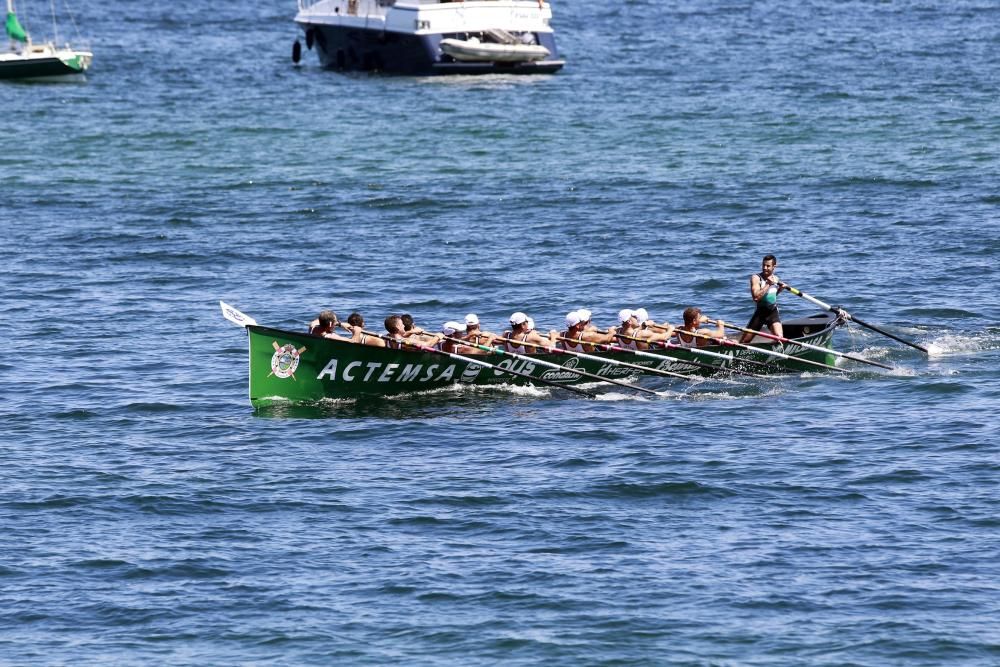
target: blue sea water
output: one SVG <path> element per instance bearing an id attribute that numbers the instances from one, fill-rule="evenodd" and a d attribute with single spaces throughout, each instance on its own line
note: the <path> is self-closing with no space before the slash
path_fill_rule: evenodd
<path id="1" fill-rule="evenodd" d="M 1000 665 L 1000 428 L 1000 274 L 1000 7 L 990 2 L 579 2 L 554 5 L 554 25 L 568 66 L 554 76 L 418 78 L 338 74 L 290 62 L 294 4 L 179 1 L 74 5 L 79 30 L 96 54 L 85 83 L 0 83 L 0 225 L 3 253 L 0 313 L 6 351 L 0 365 L 0 664 L 508 665 Z M 847 363 L 850 373 L 681 383 L 649 377 L 660 399 L 604 388 L 597 402 L 543 389 L 457 390 L 385 400 L 252 410 L 248 403 L 245 335 L 219 315 L 220 298 L 270 325 L 302 328 L 322 307 L 380 318 L 406 309 L 427 327 L 476 311 L 492 330 L 523 309 L 546 329 L 584 305 L 606 326 L 619 308 L 645 306 L 657 320 L 674 319 L 691 303 L 741 324 L 750 315 L 748 277 L 770 251 L 787 282 L 935 352 L 929 357 L 855 324 L 835 336 L 836 347 L 894 365 L 893 372 Z M 813 305 L 783 294 L 785 317 L 815 312 Z"/>

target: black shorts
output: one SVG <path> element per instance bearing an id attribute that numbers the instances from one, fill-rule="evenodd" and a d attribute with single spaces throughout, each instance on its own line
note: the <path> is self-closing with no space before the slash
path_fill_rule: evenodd
<path id="1" fill-rule="evenodd" d="M 775 307 L 770 309 L 760 309 L 756 310 L 746 328 L 752 329 L 757 331 L 762 330 L 765 324 L 773 331 L 773 324 L 780 323 L 780 316 L 778 308 Z"/>

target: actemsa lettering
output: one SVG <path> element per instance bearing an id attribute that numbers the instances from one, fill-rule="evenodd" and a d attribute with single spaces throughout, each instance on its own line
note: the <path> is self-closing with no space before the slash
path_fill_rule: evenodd
<path id="1" fill-rule="evenodd" d="M 451 364 L 443 368 L 438 364 L 407 364 L 353 361 L 344 365 L 338 374 L 338 359 L 331 358 L 317 376 L 319 380 L 326 379 L 345 382 L 375 382 L 380 383 L 397 382 L 439 382 L 453 380 L 457 365 Z"/>

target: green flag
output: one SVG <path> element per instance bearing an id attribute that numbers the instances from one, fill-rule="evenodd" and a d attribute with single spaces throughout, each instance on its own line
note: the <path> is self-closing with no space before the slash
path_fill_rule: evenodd
<path id="1" fill-rule="evenodd" d="M 22 42 L 27 42 L 27 35 L 17 18 L 15 12 L 8 12 L 6 18 L 6 25 L 5 23 L 6 32 L 10 39 Z"/>

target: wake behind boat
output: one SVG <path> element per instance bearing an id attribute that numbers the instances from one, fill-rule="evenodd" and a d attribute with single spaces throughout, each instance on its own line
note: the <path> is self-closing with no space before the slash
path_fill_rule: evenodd
<path id="1" fill-rule="evenodd" d="M 550 21 L 552 16 L 550 6 L 543 0 L 472 0 L 465 2 L 438 0 L 299 0 L 295 21 L 303 31 L 307 48 L 316 50 L 322 66 L 330 69 L 372 71 L 405 74 L 553 73 L 562 68 L 565 62 L 559 58 Z M 301 45 L 297 40 L 293 47 L 293 61 L 301 59 Z"/>
<path id="2" fill-rule="evenodd" d="M 685 378 L 753 369 L 753 373 L 786 373 L 820 369 L 836 370 L 836 353 L 830 348 L 832 334 L 845 321 L 834 313 L 822 313 L 785 322 L 785 330 L 790 342 L 782 343 L 759 337 L 744 347 L 721 344 L 697 348 L 661 347 L 642 351 L 612 350 L 581 354 L 563 351 L 511 354 L 496 348 L 486 354 L 471 356 L 449 354 L 440 350 L 374 347 L 261 325 L 229 305 L 221 304 L 225 318 L 245 328 L 249 336 L 250 374 L 250 402 L 255 408 L 282 402 L 308 402 L 326 399 L 354 399 L 426 391 L 458 384 L 472 385 L 525 384 L 567 386 L 603 380 L 617 384 L 645 374 Z"/>
<path id="3" fill-rule="evenodd" d="M 59 48 L 54 40 L 42 43 L 34 43 L 29 34 L 20 23 L 14 8 L 13 0 L 7 0 L 7 11 L 5 23 L 5 29 L 10 45 L 8 52 L 0 53 L 0 79 L 16 79 L 81 75 L 90 67 L 93 55 L 90 51 L 74 49 L 67 44 Z M 56 26 L 53 31 L 57 34 Z"/>

